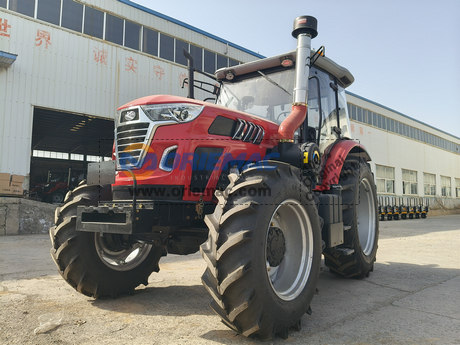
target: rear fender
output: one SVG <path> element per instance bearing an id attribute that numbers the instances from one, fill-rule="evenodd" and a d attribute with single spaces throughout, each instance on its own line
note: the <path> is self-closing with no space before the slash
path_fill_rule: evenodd
<path id="1" fill-rule="evenodd" d="M 316 191 L 322 191 L 329 190 L 331 185 L 338 184 L 340 175 L 345 161 L 349 158 L 353 157 L 356 159 L 362 158 L 369 162 L 371 159 L 369 154 L 363 145 L 353 140 L 341 140 L 333 144 L 332 148 L 329 153 L 323 155 L 321 165 L 322 168 L 320 174 L 322 183 L 315 188 Z M 329 152 L 327 148 L 325 152 Z"/>

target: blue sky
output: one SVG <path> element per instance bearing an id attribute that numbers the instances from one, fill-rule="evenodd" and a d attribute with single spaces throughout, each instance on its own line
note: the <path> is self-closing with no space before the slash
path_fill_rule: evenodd
<path id="1" fill-rule="evenodd" d="M 293 20 L 300 15 L 312 15 L 318 19 L 318 36 L 311 42 L 314 48 L 325 45 L 326 55 L 351 71 L 356 81 L 348 90 L 454 135 L 460 138 L 460 0 L 384 0 L 334 0 L 298 1 L 290 0 L 278 1 L 268 0 L 262 1 L 234 0 L 230 1 L 186 0 L 163 1 L 145 0 L 133 0 L 137 3 L 196 27 L 265 56 L 271 56 L 295 49 L 296 41 L 291 35 Z"/>

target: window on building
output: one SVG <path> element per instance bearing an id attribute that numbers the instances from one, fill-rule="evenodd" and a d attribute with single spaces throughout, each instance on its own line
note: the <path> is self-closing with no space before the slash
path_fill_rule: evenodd
<path id="1" fill-rule="evenodd" d="M 123 45 L 123 19 L 106 13 L 106 23 L 105 40 L 121 45 Z"/>
<path id="2" fill-rule="evenodd" d="M 395 176 L 395 172 L 393 167 L 389 167 L 378 165 L 376 165 L 376 172 L 377 192 L 380 193 L 385 193 L 394 194 Z"/>
<path id="3" fill-rule="evenodd" d="M 73 152 L 70 156 L 70 160 L 83 161 L 84 161 L 84 155 L 80 154 L 73 154 Z"/>
<path id="4" fill-rule="evenodd" d="M 406 195 L 417 195 L 417 173 L 416 171 L 406 170 L 402 169 L 403 190 L 403 194 Z"/>
<path id="5" fill-rule="evenodd" d="M 381 120 L 384 120 L 383 116 L 382 116 L 379 114 L 377 114 L 377 127 L 379 128 L 383 128 L 382 122 L 384 122 Z"/>
<path id="6" fill-rule="evenodd" d="M 61 0 L 38 0 L 37 15 L 37 19 L 39 19 L 56 25 L 60 25 L 60 14 Z"/>
<path id="7" fill-rule="evenodd" d="M 351 119 L 356 120 L 356 106 L 351 104 L 348 104 L 348 108 L 349 108 L 348 110 L 350 118 Z"/>
<path id="8" fill-rule="evenodd" d="M 143 30 L 143 52 L 144 52 L 151 55 L 158 56 L 158 32 L 144 27 Z"/>
<path id="9" fill-rule="evenodd" d="M 204 50 L 204 71 L 208 73 L 214 74 L 216 70 L 216 54 L 207 50 Z"/>
<path id="10" fill-rule="evenodd" d="M 61 26 L 78 32 L 82 32 L 83 5 L 72 0 L 63 0 L 62 19 Z"/>
<path id="11" fill-rule="evenodd" d="M 367 112 L 369 112 L 365 109 L 362 109 L 362 121 L 363 123 L 367 123 Z"/>
<path id="12" fill-rule="evenodd" d="M 85 34 L 102 39 L 103 37 L 104 14 L 104 13 L 100 11 L 87 6 L 85 6 L 85 11 L 84 32 Z"/>
<path id="13" fill-rule="evenodd" d="M 217 69 L 224 68 L 224 67 L 228 67 L 228 58 L 224 56 L 217 54 Z"/>
<path id="14" fill-rule="evenodd" d="M 7 0 L 0 0 L 0 7 L 6 8 Z"/>
<path id="15" fill-rule="evenodd" d="M 451 177 L 441 176 L 441 195 L 445 197 L 451 197 Z"/>
<path id="16" fill-rule="evenodd" d="M 9 9 L 16 12 L 32 17 L 34 17 L 35 4 L 35 0 L 10 0 L 9 3 Z"/>
<path id="17" fill-rule="evenodd" d="M 32 152 L 33 157 L 48 158 L 59 159 L 63 159 L 68 160 L 69 158 L 69 154 L 67 153 L 50 151 L 34 150 L 33 149 L 33 154 Z"/>
<path id="18" fill-rule="evenodd" d="M 174 61 L 174 38 L 170 36 L 164 34 L 160 34 L 160 57 L 162 58 L 170 61 Z"/>
<path id="19" fill-rule="evenodd" d="M 129 21 L 125 21 L 125 39 L 124 44 L 125 46 L 136 50 L 140 50 L 140 34 L 141 26 L 138 24 Z"/>
<path id="20" fill-rule="evenodd" d="M 231 66 L 235 66 L 239 65 L 239 61 L 229 58 L 229 64 L 230 68 Z"/>
<path id="21" fill-rule="evenodd" d="M 203 70 L 203 49 L 190 44 L 190 52 L 194 60 L 194 66 L 199 69 L 202 70 Z"/>
<path id="22" fill-rule="evenodd" d="M 372 111 L 368 111 L 368 124 L 373 125 L 374 125 L 373 118 L 373 113 Z"/>
<path id="23" fill-rule="evenodd" d="M 187 60 L 184 55 L 183 52 L 184 47 L 186 51 L 189 51 L 189 43 L 178 39 L 176 39 L 175 42 L 175 62 L 181 64 L 185 66 L 187 66 Z"/>
<path id="24" fill-rule="evenodd" d="M 436 176 L 433 174 L 424 173 L 424 189 L 425 195 L 431 196 L 435 196 L 436 194 Z"/>
<path id="25" fill-rule="evenodd" d="M 457 179 L 456 177 L 455 182 L 455 196 L 456 198 L 460 198 L 460 179 Z"/>

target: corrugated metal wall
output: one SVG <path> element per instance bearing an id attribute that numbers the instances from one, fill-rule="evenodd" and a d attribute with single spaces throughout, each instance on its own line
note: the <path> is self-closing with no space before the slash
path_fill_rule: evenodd
<path id="1" fill-rule="evenodd" d="M 0 69 L 0 172 L 5 172 L 24 175 L 29 174 L 30 164 L 33 106 L 35 106 L 108 118 L 113 118 L 116 110 L 119 106 L 133 99 L 152 94 L 172 94 L 186 96 L 187 91 L 180 88 L 180 84 L 187 74 L 186 68 L 170 62 L 133 50 L 90 37 L 0 8 L 0 17 L 3 23 L 9 22 L 5 35 L 0 35 L 0 50 L 19 55 L 12 66 L 7 69 Z M 223 53 L 228 49 L 228 56 L 239 61 L 252 61 L 255 57 L 181 26 L 114 0 L 92 0 L 85 3 L 183 39 L 213 51 Z M 198 93 L 197 98 L 204 99 L 205 95 Z"/>

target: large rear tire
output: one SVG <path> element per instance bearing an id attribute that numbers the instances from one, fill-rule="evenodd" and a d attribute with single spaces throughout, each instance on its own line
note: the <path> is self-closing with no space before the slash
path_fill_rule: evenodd
<path id="1" fill-rule="evenodd" d="M 52 246 L 50 253 L 59 270 L 60 275 L 75 289 L 82 294 L 92 297 L 109 296 L 114 298 L 119 294 L 133 291 L 140 284 L 148 285 L 148 278 L 153 271 L 159 272 L 158 262 L 164 252 L 159 248 L 148 244 L 130 243 L 124 235 L 106 234 L 102 236 L 98 233 L 76 231 L 77 205 L 97 205 L 98 200 L 110 200 L 110 187 L 81 185 L 67 194 L 64 206 L 57 208 L 55 214 L 55 227 L 50 228 L 50 235 Z"/>
<path id="2" fill-rule="evenodd" d="M 231 182 L 224 192 L 215 192 L 219 202 L 213 214 L 206 216 L 205 221 L 209 228 L 209 239 L 201 246 L 200 251 L 208 266 L 202 277 L 202 282 L 213 298 L 211 307 L 228 327 L 245 336 L 253 336 L 262 339 L 271 339 L 277 334 L 286 339 L 290 326 L 300 330 L 302 316 L 310 310 L 310 303 L 315 292 L 320 270 L 321 256 L 321 238 L 319 217 L 312 195 L 299 179 L 300 170 L 279 162 L 269 170 L 252 167 L 246 170 L 238 177 L 234 173 L 229 176 Z"/>
<path id="3" fill-rule="evenodd" d="M 379 229 L 377 195 L 373 175 L 368 164 L 362 160 L 346 160 L 342 172 L 340 176 L 339 183 L 342 187 L 343 221 L 345 229 L 349 229 L 344 232 L 344 243 L 337 248 L 326 248 L 324 252 L 326 266 L 334 273 L 349 278 L 351 277 L 360 278 L 368 277 L 373 268 L 376 257 L 378 242 Z"/>

